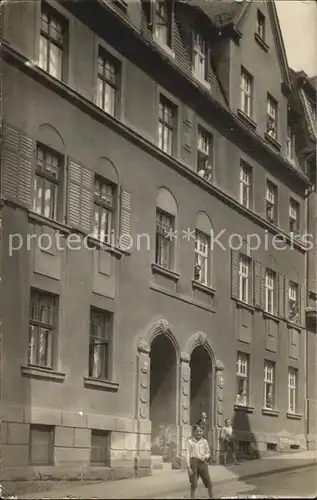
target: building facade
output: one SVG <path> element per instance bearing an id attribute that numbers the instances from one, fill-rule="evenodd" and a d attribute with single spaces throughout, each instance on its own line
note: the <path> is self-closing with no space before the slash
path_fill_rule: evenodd
<path id="1" fill-rule="evenodd" d="M 186 440 L 203 410 L 208 414 L 213 461 L 219 459 L 219 432 L 226 416 L 232 420 L 241 453 L 252 454 L 313 446 L 315 438 L 316 369 L 316 288 L 312 273 L 316 258 L 307 241 L 307 208 L 316 174 L 307 151 L 305 110 L 290 72 L 273 2 L 138 2 L 112 1 L 68 2 L 49 0 L 42 2 L 7 3 L 3 8 L 2 122 L 2 378 L 2 481 L 73 478 L 107 478 L 149 474 L 153 462 L 163 460 L 182 467 Z"/>

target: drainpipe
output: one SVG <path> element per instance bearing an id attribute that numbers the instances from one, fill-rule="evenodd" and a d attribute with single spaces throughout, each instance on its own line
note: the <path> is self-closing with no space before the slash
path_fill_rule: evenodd
<path id="1" fill-rule="evenodd" d="M 308 336 L 306 316 L 306 308 L 308 307 L 309 287 L 309 280 L 308 278 L 310 270 L 310 251 L 316 252 L 315 243 L 316 245 L 315 239 L 313 242 L 313 249 L 306 252 L 305 267 L 305 325 L 304 348 L 304 365 L 305 369 L 304 382 L 304 389 L 305 411 L 305 428 L 306 448 L 309 449 L 309 441 L 308 437 L 310 431 L 309 418 L 308 387 L 308 358 L 309 360 L 308 351 Z M 309 201 L 311 196 L 314 192 L 315 183 L 305 196 L 305 207 L 306 229 L 307 234 L 311 230 L 310 217 L 312 215 L 310 209 L 309 205 Z M 307 156 L 305 160 L 307 162 L 317 152 L 313 149 Z M 316 231 L 312 231 L 313 235 Z"/>

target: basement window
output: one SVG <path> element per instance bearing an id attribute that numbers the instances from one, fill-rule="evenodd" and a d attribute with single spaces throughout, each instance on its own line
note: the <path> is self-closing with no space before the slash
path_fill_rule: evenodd
<path id="1" fill-rule="evenodd" d="M 98 466 L 110 466 L 110 432 L 106 431 L 92 430 L 91 433 L 91 446 L 90 461 L 91 465 Z"/>
<path id="2" fill-rule="evenodd" d="M 277 451 L 277 444 L 275 443 L 267 443 L 267 451 Z"/>

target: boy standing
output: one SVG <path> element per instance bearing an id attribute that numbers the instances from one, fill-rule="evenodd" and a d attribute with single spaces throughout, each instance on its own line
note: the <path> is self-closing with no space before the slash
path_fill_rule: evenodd
<path id="1" fill-rule="evenodd" d="M 212 486 L 208 468 L 208 461 L 210 457 L 210 449 L 207 440 L 203 436 L 203 430 L 197 424 L 194 428 L 194 438 L 189 438 L 187 448 L 187 455 L 186 457 L 190 483 L 191 485 L 191 498 L 195 498 L 195 494 L 199 477 L 201 477 L 204 485 L 208 490 L 209 498 L 212 498 Z"/>

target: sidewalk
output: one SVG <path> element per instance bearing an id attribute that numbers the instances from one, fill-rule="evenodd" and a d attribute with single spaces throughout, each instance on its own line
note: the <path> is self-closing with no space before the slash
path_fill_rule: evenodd
<path id="1" fill-rule="evenodd" d="M 52 490 L 40 493 L 35 493 L 18 497 L 27 499 L 36 498 L 48 498 L 52 499 L 71 498 L 76 498 L 87 499 L 92 498 L 106 499 L 110 498 L 125 499 L 132 498 L 136 499 L 162 497 L 178 492 L 182 487 L 187 488 L 188 484 L 187 470 L 168 470 L 166 471 L 155 471 L 152 476 L 143 478 L 114 481 L 100 482 L 91 484 L 79 483 L 70 483 L 69 485 L 57 486 Z M 316 465 L 316 451 L 306 451 L 289 454 L 274 455 L 255 460 L 246 461 L 237 466 L 228 466 L 214 465 L 210 466 L 210 473 L 213 484 L 215 485 L 231 481 L 247 480 L 251 478 L 294 469 L 298 469 L 313 465 Z"/>

